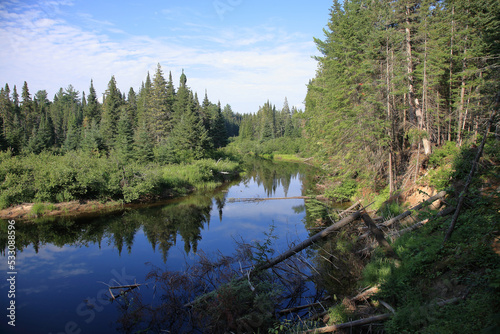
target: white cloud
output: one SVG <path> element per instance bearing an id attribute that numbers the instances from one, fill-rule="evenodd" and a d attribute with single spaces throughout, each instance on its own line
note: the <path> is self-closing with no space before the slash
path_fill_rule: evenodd
<path id="1" fill-rule="evenodd" d="M 97 21 L 87 14 L 79 14 L 86 20 L 98 23 L 106 33 L 120 34 L 120 40 L 114 40 L 105 33 L 88 30 L 68 22 L 63 15 L 49 16 L 40 7 L 34 6 L 8 10 L 0 6 L 0 39 L 4 44 L 0 51 L 0 73 L 7 84 L 20 86 L 26 80 L 32 94 L 41 89 L 47 89 L 50 98 L 60 88 L 71 84 L 79 91 L 87 91 L 92 78 L 99 95 L 105 90 L 110 77 L 114 75 L 121 90 L 127 92 L 130 87 L 137 89 L 145 78 L 148 70 L 153 72 L 157 63 L 161 63 L 165 72 L 172 71 L 175 86 L 183 67 L 188 78 L 188 85 L 201 95 L 207 88 L 211 101 L 231 104 L 235 112 L 255 112 L 268 98 L 280 108 L 286 95 L 291 105 L 300 105 L 305 97 L 307 81 L 314 75 L 315 63 L 310 57 L 314 50 L 314 45 L 307 38 L 291 34 L 271 26 L 244 28 L 224 29 L 192 24 L 185 26 L 189 30 L 172 37 L 153 37 L 141 35 L 133 35 L 107 21 Z M 46 1 L 44 5 L 59 8 L 66 1 Z"/>

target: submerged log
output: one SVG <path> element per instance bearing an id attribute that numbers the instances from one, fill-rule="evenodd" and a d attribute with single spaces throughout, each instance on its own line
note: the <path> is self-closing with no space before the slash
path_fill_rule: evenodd
<path id="1" fill-rule="evenodd" d="M 294 196 L 292 197 L 285 197 L 265 198 L 261 198 L 257 197 L 255 198 L 229 198 L 228 197 L 227 202 L 231 203 L 238 202 L 254 202 L 272 200 L 276 200 L 295 199 L 309 199 L 312 197 L 306 196 Z"/>
<path id="2" fill-rule="evenodd" d="M 253 273 L 261 271 L 268 269 L 298 253 L 304 249 L 308 247 L 322 239 L 326 237 L 335 231 L 340 229 L 346 225 L 361 217 L 361 211 L 370 205 L 366 206 L 366 207 L 359 210 L 328 227 L 306 240 L 300 243 L 291 249 L 272 259 L 267 262 L 260 265 L 254 268 L 252 272 Z M 204 300 L 209 297 L 205 294 L 195 300 L 184 305 L 184 307 L 189 307 L 193 306 L 196 302 Z M 242 280 L 248 277 L 241 277 L 237 280 Z"/>

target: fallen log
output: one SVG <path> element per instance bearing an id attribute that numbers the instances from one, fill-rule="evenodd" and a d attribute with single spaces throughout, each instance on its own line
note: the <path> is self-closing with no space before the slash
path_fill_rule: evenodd
<path id="1" fill-rule="evenodd" d="M 282 315 L 284 314 L 296 312 L 301 310 L 316 306 L 321 305 L 326 301 L 330 299 L 331 297 L 329 296 L 326 298 L 321 302 L 317 302 L 305 305 L 303 305 L 291 308 L 285 309 L 279 311 L 278 314 Z"/>
<path id="2" fill-rule="evenodd" d="M 424 201 L 410 209 L 401 214 L 386 221 L 382 223 L 377 224 L 377 228 L 384 227 L 388 227 L 397 222 L 400 221 L 409 216 L 415 211 L 422 209 L 425 205 L 430 205 L 435 201 L 441 199 L 446 195 L 446 191 L 442 191 L 437 194 Z M 369 236 L 370 232 L 367 232 L 358 237 L 357 241 L 364 239 Z"/>
<path id="3" fill-rule="evenodd" d="M 341 217 L 350 212 L 354 209 L 361 204 L 361 200 L 359 200 L 352 205 L 338 214 L 339 216 L 340 217 Z"/>
<path id="4" fill-rule="evenodd" d="M 344 218 L 330 226 L 319 232 L 313 236 L 306 240 L 305 240 L 289 250 L 261 265 L 256 267 L 254 270 L 256 272 L 268 269 L 281 262 L 296 254 L 306 248 L 331 234 L 333 232 L 340 229 L 346 225 L 361 217 L 361 211 L 356 211 L 356 212 Z"/>
<path id="5" fill-rule="evenodd" d="M 424 220 L 416 223 L 404 229 L 397 231 L 392 232 L 387 234 L 391 239 L 393 241 L 398 238 L 402 235 L 409 232 L 413 231 L 423 226 L 430 221 L 431 221 L 440 217 L 443 217 L 452 213 L 455 211 L 455 207 L 449 207 L 444 209 L 437 213 L 437 215 L 429 219 Z M 359 254 L 371 252 L 376 247 L 376 243 L 372 243 L 363 249 L 355 252 Z M 360 239 L 363 237 L 361 235 Z"/>
<path id="6" fill-rule="evenodd" d="M 340 329 L 344 329 L 362 325 L 368 324 L 379 321 L 383 321 L 388 319 L 394 314 L 390 313 L 382 314 L 366 318 L 348 322 L 339 324 L 331 325 L 319 328 L 308 330 L 300 333 L 302 334 L 315 333 L 327 333 L 336 331 Z M 436 305 L 440 307 L 449 304 L 455 303 L 459 301 L 464 299 L 464 297 L 457 297 L 437 302 Z M 390 307 L 391 313 L 395 310 Z"/>
<path id="7" fill-rule="evenodd" d="M 425 205 L 430 205 L 435 201 L 442 198 L 446 195 L 446 191 L 442 191 L 437 194 L 424 201 L 410 209 L 399 215 L 380 224 L 379 225 L 383 227 L 387 227 L 411 215 L 415 211 L 422 209 Z"/>
<path id="8" fill-rule="evenodd" d="M 321 328 L 312 329 L 307 331 L 302 332 L 302 334 L 311 333 L 327 333 L 337 331 L 335 330 L 350 328 L 356 326 L 363 325 L 379 321 L 383 321 L 389 319 L 393 314 L 385 313 L 387 314 L 382 314 L 366 318 L 335 325 L 326 326 Z"/>
<path id="9" fill-rule="evenodd" d="M 353 302 L 368 298 L 369 297 L 375 294 L 379 291 L 379 286 L 375 286 L 363 291 L 351 299 Z"/>
<path id="10" fill-rule="evenodd" d="M 112 291 L 112 290 L 116 289 L 120 289 L 120 290 L 119 294 L 121 295 L 129 292 L 136 288 L 137 288 L 142 285 L 140 284 L 135 284 L 131 285 L 115 286 L 109 286 L 109 288 L 108 289 L 111 296 L 112 300 L 114 300 L 119 296 L 115 296 Z M 126 290 L 121 290 L 124 289 Z"/>
<path id="11" fill-rule="evenodd" d="M 399 259 L 399 258 L 392 248 L 391 246 L 385 238 L 384 233 L 379 229 L 366 212 L 364 212 L 361 216 L 363 220 L 368 227 L 370 231 L 375 237 L 379 245 L 383 248 L 385 253 L 387 257 L 395 259 Z"/>
<path id="12" fill-rule="evenodd" d="M 255 267 L 251 272 L 254 273 L 262 271 L 268 269 L 298 253 L 304 249 L 308 247 L 322 239 L 326 237 L 335 231 L 340 229 L 346 225 L 358 219 L 361 215 L 361 210 L 363 210 L 367 207 L 373 203 L 370 203 L 369 205 L 344 218 L 314 235 L 308 239 L 300 243 L 291 249 L 272 259 L 267 261 L 267 262 Z M 184 307 L 190 307 L 194 305 L 197 301 L 201 301 L 207 298 L 207 294 L 205 294 L 195 300 L 184 305 Z M 238 280 L 246 279 L 246 277 L 240 277 Z"/>
<path id="13" fill-rule="evenodd" d="M 306 196 L 294 196 L 292 197 L 285 197 L 265 198 L 261 198 L 257 197 L 255 198 L 229 198 L 228 197 L 227 202 L 231 203 L 238 202 L 254 202 L 272 200 L 276 200 L 295 199 L 309 199 L 312 197 Z"/>

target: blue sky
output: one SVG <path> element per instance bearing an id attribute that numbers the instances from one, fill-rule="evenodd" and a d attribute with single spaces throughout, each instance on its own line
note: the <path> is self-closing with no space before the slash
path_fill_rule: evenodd
<path id="1" fill-rule="evenodd" d="M 0 0 L 0 85 L 16 85 L 19 91 L 26 80 L 32 95 L 41 89 L 47 90 L 50 100 L 60 87 L 66 88 L 70 83 L 78 91 L 88 93 L 91 78 L 99 95 L 103 93 L 111 76 L 115 75 L 119 89 L 126 93 L 131 86 L 137 92 L 148 71 L 153 75 L 157 64 L 160 63 L 166 76 L 170 70 L 176 86 L 183 68 L 188 79 L 187 85 L 202 98 L 206 88 L 211 101 L 231 105 L 234 112 L 247 113 L 254 112 L 269 99 L 280 109 L 286 96 L 290 104 L 302 109 L 308 81 L 315 76 L 316 62 L 310 56 L 319 55 L 312 37 L 323 38 L 323 29 L 327 23 L 332 0 L 297 1 L 223 0 L 150 0 L 142 1 L 52 0 L 36 1 Z"/>

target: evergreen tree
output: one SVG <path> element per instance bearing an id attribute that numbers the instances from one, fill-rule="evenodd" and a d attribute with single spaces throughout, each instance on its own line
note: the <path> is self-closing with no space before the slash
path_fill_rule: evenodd
<path id="1" fill-rule="evenodd" d="M 164 139 L 171 129 L 171 110 L 168 109 L 169 103 L 169 98 L 167 94 L 167 83 L 163 76 L 163 72 L 159 63 L 156 72 L 154 76 L 148 101 L 149 125 L 149 129 L 156 143 L 158 143 L 163 139 Z"/>
<path id="2" fill-rule="evenodd" d="M 93 119 L 90 124 L 90 125 L 85 128 L 83 133 L 81 145 L 81 149 L 84 151 L 91 152 L 95 154 L 99 154 L 99 151 L 104 150 L 103 140 L 100 131 L 97 121 Z"/>
<path id="3" fill-rule="evenodd" d="M 122 113 L 119 120 L 117 134 L 114 145 L 115 152 L 122 163 L 125 163 L 129 160 L 134 156 L 133 146 L 134 142 L 134 136 L 132 126 L 129 117 L 128 113 Z"/>
<path id="4" fill-rule="evenodd" d="M 75 150 L 79 147 L 81 139 L 80 133 L 81 135 L 80 127 L 78 126 L 77 115 L 71 113 L 70 118 L 68 124 L 68 128 L 65 141 L 64 142 L 64 149 L 66 152 Z"/>
<path id="5" fill-rule="evenodd" d="M 29 91 L 28 86 L 26 81 L 24 82 L 21 95 L 22 99 L 20 108 L 21 116 L 21 121 L 23 125 L 23 130 L 25 134 L 26 141 L 37 125 L 34 110 L 33 99 L 32 101 L 31 95 Z"/>
<path id="6" fill-rule="evenodd" d="M 137 97 L 135 92 L 132 87 L 131 87 L 128 94 L 127 101 L 127 109 L 126 109 L 129 116 L 129 119 L 134 129 L 137 128 L 138 117 L 137 112 Z"/>
<path id="7" fill-rule="evenodd" d="M 209 150 L 212 146 L 207 130 L 204 127 L 201 119 L 191 106 L 188 106 L 185 112 L 181 115 L 172 132 L 171 137 L 172 148 L 180 159 L 182 161 L 193 159 L 200 159 L 206 156 Z"/>
<path id="8" fill-rule="evenodd" d="M 145 121 L 144 120 L 140 126 L 137 129 L 134 136 L 134 145 L 135 155 L 136 159 L 140 162 L 145 162 L 152 161 L 154 157 L 153 148 L 153 140 L 150 135 Z"/>
<path id="9" fill-rule="evenodd" d="M 180 121 L 184 113 L 186 113 L 189 106 L 189 101 L 190 91 L 186 84 L 187 82 L 187 78 L 185 74 L 183 69 L 180 78 L 180 82 L 179 87 L 177 91 L 176 98 L 173 108 L 174 108 L 174 124 Z"/>
<path id="10" fill-rule="evenodd" d="M 99 102 L 98 103 L 97 95 L 95 89 L 93 85 L 93 80 L 91 80 L 89 91 L 89 96 L 88 94 L 86 106 L 83 107 L 84 113 L 84 118 L 87 118 L 87 124 L 91 124 L 94 119 L 98 122 L 100 121 Z"/>
<path id="11" fill-rule="evenodd" d="M 223 147 L 227 145 L 227 133 L 224 118 L 222 114 L 221 106 L 219 101 L 217 108 L 212 109 L 214 110 L 211 116 L 210 127 L 210 136 L 212 140 L 214 148 L 219 148 Z"/>
<path id="12" fill-rule="evenodd" d="M 118 128 L 119 110 L 120 105 L 121 95 L 116 86 L 115 76 L 112 77 L 108 84 L 108 87 L 105 93 L 105 99 L 103 104 L 103 108 L 102 119 L 100 128 L 101 128 L 102 135 L 105 145 L 109 148 L 113 146 L 117 133 Z"/>

